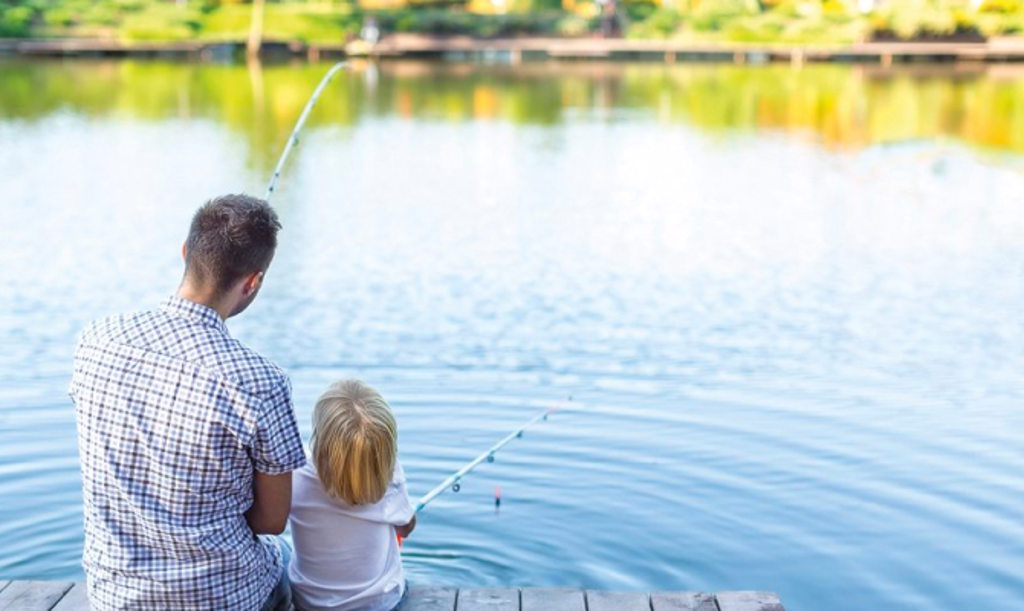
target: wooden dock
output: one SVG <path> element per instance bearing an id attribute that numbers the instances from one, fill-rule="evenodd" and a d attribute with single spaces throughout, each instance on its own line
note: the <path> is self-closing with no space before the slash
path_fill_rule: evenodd
<path id="1" fill-rule="evenodd" d="M 738 64 L 776 62 L 786 62 L 796 65 L 813 62 L 873 63 L 889 66 L 895 63 L 964 63 L 1024 62 L 1024 37 L 995 38 L 979 42 L 868 42 L 843 45 L 813 45 L 706 43 L 665 40 L 530 37 L 485 39 L 462 36 L 433 36 L 403 33 L 386 36 L 374 44 L 358 41 L 329 44 L 307 44 L 296 41 L 266 41 L 262 48 L 268 56 L 304 56 L 314 60 L 330 57 L 425 58 L 514 64 L 551 60 L 623 60 L 673 63 L 697 61 L 729 62 Z M 242 41 L 126 44 L 113 40 L 91 39 L 0 39 L 0 54 L 45 57 L 144 57 L 228 60 L 240 56 L 244 46 Z"/>
<path id="2" fill-rule="evenodd" d="M 412 586 L 401 611 L 527 611 L 785 611 L 778 597 L 771 592 L 745 591 L 711 593 L 697 592 L 670 592 L 634 593 L 566 588 L 464 588 Z M 0 581 L 0 611 L 85 611 L 89 608 L 84 584 L 67 581 Z"/>
<path id="3" fill-rule="evenodd" d="M 895 62 L 1024 62 L 1024 37 L 995 38 L 980 42 L 881 42 L 869 41 L 852 44 L 808 45 L 741 43 L 705 43 L 670 40 L 605 39 L 597 38 L 528 38 L 482 39 L 463 36 L 436 37 L 413 34 L 393 34 L 372 45 L 358 41 L 339 46 L 323 45 L 309 48 L 309 53 L 318 57 L 320 53 L 375 57 L 439 57 L 453 59 L 480 59 L 518 64 L 524 61 L 563 60 L 632 60 L 665 62 L 706 61 L 746 63 L 786 62 L 798 65 L 809 62 L 878 63 L 887 66 Z"/>

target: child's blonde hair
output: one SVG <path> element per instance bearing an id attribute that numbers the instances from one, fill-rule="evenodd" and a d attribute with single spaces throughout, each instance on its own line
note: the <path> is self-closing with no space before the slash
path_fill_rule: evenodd
<path id="1" fill-rule="evenodd" d="M 396 460 L 397 442 L 397 427 L 389 405 L 377 391 L 358 380 L 344 380 L 331 385 L 319 398 L 313 411 L 312 455 L 321 483 L 328 494 L 354 505 L 378 502 L 383 497 L 392 478 Z"/>

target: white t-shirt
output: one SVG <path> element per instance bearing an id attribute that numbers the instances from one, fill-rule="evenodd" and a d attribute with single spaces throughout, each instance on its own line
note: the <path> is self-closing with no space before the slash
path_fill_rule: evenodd
<path id="1" fill-rule="evenodd" d="M 305 466 L 293 472 L 292 508 L 289 518 L 295 550 L 288 572 L 296 608 L 310 611 L 389 610 L 397 605 L 403 594 L 405 581 L 394 526 L 410 523 L 414 513 L 407 491 L 404 471 L 397 461 L 392 481 L 382 499 L 374 504 L 355 506 L 329 496 L 321 484 L 311 460 Z"/>

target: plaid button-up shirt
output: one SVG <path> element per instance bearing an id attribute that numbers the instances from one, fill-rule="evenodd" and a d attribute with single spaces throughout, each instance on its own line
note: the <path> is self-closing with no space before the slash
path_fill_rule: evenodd
<path id="1" fill-rule="evenodd" d="M 90 600 L 94 609 L 259 609 L 282 574 L 280 552 L 272 541 L 255 537 L 243 516 L 253 502 L 253 471 L 280 475 L 306 463 L 293 410 L 289 380 L 279 368 L 230 337 L 224 323 L 213 309 L 173 296 L 158 310 L 101 319 L 86 327 L 76 349 L 70 393 L 76 405 L 85 521 L 85 545 L 83 557 Z"/>

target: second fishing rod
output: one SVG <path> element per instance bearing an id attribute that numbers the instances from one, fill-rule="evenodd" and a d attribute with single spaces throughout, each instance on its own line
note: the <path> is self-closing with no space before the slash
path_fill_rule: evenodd
<path id="1" fill-rule="evenodd" d="M 565 403 L 550 407 L 542 411 L 525 423 L 512 431 L 496 443 L 447 477 L 430 491 L 421 497 L 415 507 L 416 513 L 420 513 L 426 506 L 438 496 L 450 488 L 454 492 L 460 491 L 462 478 L 468 474 L 484 462 L 494 462 L 496 454 L 510 442 L 523 436 L 526 429 L 539 422 L 548 420 L 549 416 L 557 411 L 573 404 L 571 396 Z M 496 502 L 500 502 L 500 496 L 496 496 Z M 574 404 L 577 408 L 580 404 Z"/>

